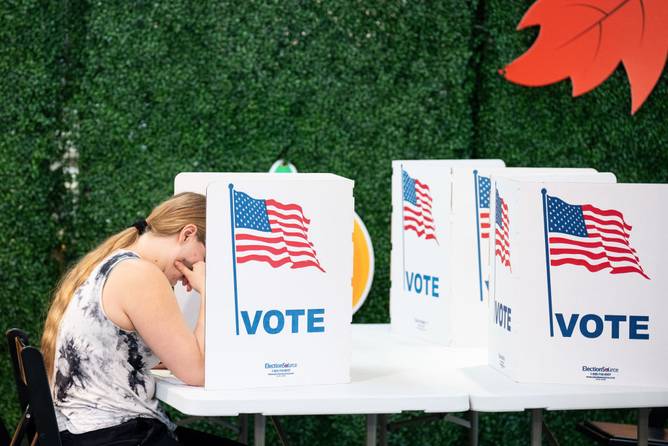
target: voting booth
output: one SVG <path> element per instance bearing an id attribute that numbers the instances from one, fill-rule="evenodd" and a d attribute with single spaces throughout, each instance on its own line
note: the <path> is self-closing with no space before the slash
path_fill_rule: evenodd
<path id="1" fill-rule="evenodd" d="M 391 235 L 392 239 L 390 304 L 391 326 L 394 332 L 444 344 L 450 344 L 452 340 L 452 318 L 457 317 L 451 311 L 452 288 L 451 261 L 456 261 L 452 256 L 452 233 L 451 228 L 453 183 L 452 170 L 456 167 L 504 167 L 502 160 L 398 160 L 392 162 L 392 212 Z"/>
<path id="2" fill-rule="evenodd" d="M 489 364 L 519 382 L 668 386 L 666 347 L 668 343 L 668 314 L 665 310 L 666 288 L 668 284 L 664 257 L 668 249 L 668 238 L 663 207 L 668 200 L 668 185 L 628 184 L 604 184 L 496 178 L 497 199 L 492 201 L 491 213 L 502 214 L 509 225 L 510 244 L 506 253 L 495 254 L 490 276 Z M 505 266 L 504 256 L 509 257 L 512 268 Z"/>
<path id="3" fill-rule="evenodd" d="M 205 192 L 207 197 L 207 229 L 205 363 L 205 388 L 215 389 L 306 384 L 327 384 L 344 383 L 350 381 L 352 272 L 353 181 L 330 174 L 295 174 L 291 175 L 216 173 L 181 173 L 175 180 L 175 191 Z"/>
<path id="4" fill-rule="evenodd" d="M 478 166 L 476 167 L 453 167 L 451 177 L 452 185 L 451 222 L 450 231 L 452 235 L 450 283 L 452 284 L 452 295 L 449 301 L 449 313 L 456 315 L 450 322 L 452 328 L 450 344 L 454 346 L 487 348 L 488 339 L 487 329 L 489 277 L 490 260 L 497 246 L 490 246 L 491 235 L 499 228 L 495 213 L 489 212 L 496 197 L 494 186 L 494 178 L 501 175 L 508 178 L 560 178 L 567 180 L 606 182 L 616 182 L 614 174 L 599 174 L 595 169 L 587 168 L 499 168 Z"/>

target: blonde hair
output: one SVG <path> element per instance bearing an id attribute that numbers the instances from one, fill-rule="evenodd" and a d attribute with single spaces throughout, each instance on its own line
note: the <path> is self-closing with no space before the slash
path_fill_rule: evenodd
<path id="1" fill-rule="evenodd" d="M 75 292 L 88 277 L 96 266 L 113 251 L 128 247 L 138 239 L 139 233 L 135 227 L 130 227 L 118 233 L 111 236 L 77 262 L 64 275 L 58 284 L 48 311 L 41 341 L 41 347 L 48 376 L 51 382 L 54 369 L 56 340 L 63 315 Z M 204 195 L 186 192 L 175 195 L 155 207 L 146 220 L 148 224 L 147 230 L 159 236 L 170 236 L 178 233 L 188 224 L 195 224 L 197 228 L 197 239 L 205 244 L 206 226 L 205 222 L 206 212 L 206 200 Z"/>

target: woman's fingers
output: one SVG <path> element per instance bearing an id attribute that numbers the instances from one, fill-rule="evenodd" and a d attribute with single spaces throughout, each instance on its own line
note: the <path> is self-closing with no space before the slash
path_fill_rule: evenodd
<path id="1" fill-rule="evenodd" d="M 181 262 L 177 260 L 174 263 L 175 267 L 183 274 L 186 279 L 192 274 L 192 272 L 186 265 Z"/>
<path id="2" fill-rule="evenodd" d="M 183 276 L 181 280 L 182 285 L 185 287 L 187 292 L 190 292 L 192 289 L 192 287 L 189 280 L 188 279 L 188 275 L 193 273 L 190 269 L 181 262 L 177 260 L 176 262 L 175 260 L 175 265 L 179 271 L 183 274 Z"/>
<path id="3" fill-rule="evenodd" d="M 201 292 L 204 286 L 205 268 L 205 263 L 201 261 L 194 263 L 191 270 L 188 266 L 179 260 L 175 260 L 174 265 L 183 275 L 182 284 L 186 287 L 187 291 L 195 290 Z"/>

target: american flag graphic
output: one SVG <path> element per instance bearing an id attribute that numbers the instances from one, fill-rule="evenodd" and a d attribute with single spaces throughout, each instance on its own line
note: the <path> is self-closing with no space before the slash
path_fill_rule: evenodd
<path id="1" fill-rule="evenodd" d="M 478 176 L 478 210 L 479 214 L 480 236 L 483 239 L 488 239 L 490 235 L 490 204 L 491 184 L 490 177 Z"/>
<path id="2" fill-rule="evenodd" d="M 236 249 L 237 263 L 241 264 L 252 261 L 268 262 L 274 269 L 287 264 L 292 268 L 314 267 L 325 272 L 317 258 L 314 246 L 308 239 L 308 232 L 310 221 L 304 214 L 301 206 L 294 204 L 285 204 L 272 199 L 256 199 L 243 192 L 234 190 L 234 233 Z"/>
<path id="3" fill-rule="evenodd" d="M 510 251 L 509 228 L 509 222 L 508 207 L 506 202 L 499 194 L 497 189 L 496 194 L 495 225 L 495 254 L 500 260 L 502 265 L 510 268 Z"/>
<path id="4" fill-rule="evenodd" d="M 429 186 L 409 176 L 407 172 L 402 169 L 403 199 L 404 230 L 412 230 L 421 238 L 436 240 L 434 219 L 432 213 L 432 198 Z"/>
<path id="5" fill-rule="evenodd" d="M 621 212 L 613 209 L 604 210 L 589 204 L 577 205 L 569 204 L 559 198 L 547 195 L 548 224 L 550 265 L 557 266 L 568 264 L 581 266 L 592 272 L 608 269 L 611 274 L 637 273 L 649 280 L 641 265 L 635 249 L 631 246 L 629 238 L 632 227 L 626 223 Z"/>

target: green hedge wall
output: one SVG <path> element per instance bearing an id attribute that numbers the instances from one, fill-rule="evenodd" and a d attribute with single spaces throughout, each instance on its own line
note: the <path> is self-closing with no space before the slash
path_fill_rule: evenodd
<path id="1" fill-rule="evenodd" d="M 0 10 L 0 105 L 0 244 L 3 248 L 0 252 L 0 317 L 3 332 L 12 327 L 20 327 L 30 332 L 34 341 L 39 341 L 45 303 L 59 276 L 61 252 L 58 230 L 61 221 L 59 207 L 63 195 L 62 178 L 59 172 L 50 167 L 62 159 L 58 126 L 61 103 L 60 88 L 62 73 L 60 58 L 63 54 L 62 42 L 57 41 L 59 12 L 57 8 L 38 1 L 19 2 L 2 2 Z M 9 360 L 5 347 L 0 365 L 0 407 L 2 418 L 15 423 L 18 415 L 15 389 Z"/>
<path id="2" fill-rule="evenodd" d="M 173 192 L 173 178 L 180 171 L 266 171 L 277 157 L 286 157 L 304 172 L 327 171 L 355 179 L 356 209 L 369 229 L 376 252 L 376 276 L 368 301 L 355 317 L 355 322 L 388 322 L 389 267 L 390 165 L 391 159 L 501 157 L 510 165 L 588 166 L 613 171 L 624 181 L 667 181 L 668 151 L 661 146 L 668 138 L 665 77 L 638 114 L 630 117 L 627 79 L 619 71 L 598 90 L 573 100 L 567 82 L 538 90 L 508 84 L 496 72 L 530 45 L 536 31 L 515 32 L 515 26 L 531 2 L 504 3 L 498 0 L 422 2 L 353 1 L 191 2 L 184 1 L 116 3 L 69 0 L 53 7 L 37 1 L 0 4 L 1 70 L 0 143 L 4 181 L 2 186 L 0 266 L 5 285 L 0 291 L 3 326 L 24 326 L 38 339 L 49 292 L 64 266 L 136 219 Z M 293 444 L 361 444 L 364 439 L 364 418 L 360 416 L 283 417 L 286 432 Z M 529 433 L 528 414 L 481 414 L 481 444 L 526 445 Z M 591 418 L 633 421 L 633 411 L 547 412 L 546 420 L 562 444 L 592 444 L 574 431 L 576 421 Z M 390 444 L 465 444 L 467 431 L 450 424 L 435 422 L 391 433 Z M 18 419 L 7 361 L 0 361 L 0 407 L 11 424 Z M 64 189 L 68 176 L 59 164 L 68 147 L 78 149 L 78 189 Z M 218 431 L 222 428 L 201 423 L 204 429 Z M 268 444 L 278 441 L 268 428 Z"/>

